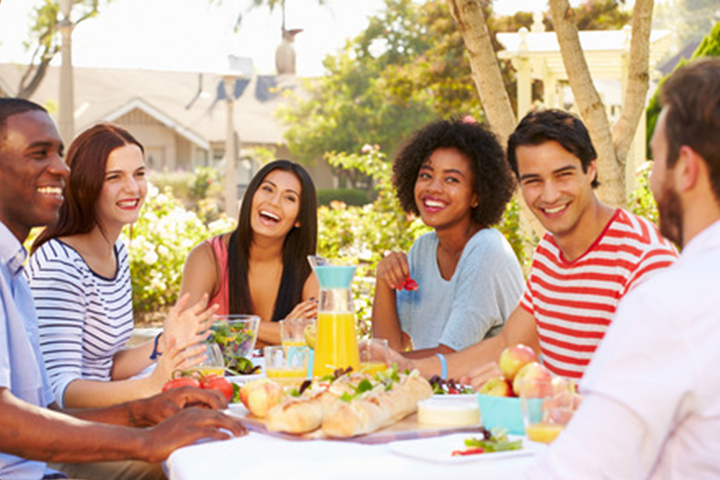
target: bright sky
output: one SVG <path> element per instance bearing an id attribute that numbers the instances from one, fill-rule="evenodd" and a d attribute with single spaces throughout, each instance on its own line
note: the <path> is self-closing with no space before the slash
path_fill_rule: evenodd
<path id="1" fill-rule="evenodd" d="M 247 11 L 248 0 L 226 0 L 210 4 L 210 0 L 114 0 L 99 16 L 81 23 L 73 33 L 73 63 L 77 66 L 85 66 L 185 70 L 222 70 L 227 67 L 227 54 L 252 57 L 257 73 L 275 73 L 274 52 L 280 40 L 281 16 L 278 9 L 271 16 L 265 7 Z M 287 0 L 287 27 L 305 29 L 296 38 L 297 69 L 300 76 L 313 76 L 323 74 L 322 58 L 342 47 L 346 39 L 357 35 L 367 24 L 367 17 L 382 8 L 383 0 L 326 0 L 326 6 L 317 6 L 317 0 Z M 43 0 L 2 0 L 0 4 L 0 62 L 27 62 L 30 56 L 22 46 L 30 26 L 30 8 Z M 495 12 L 505 15 L 520 11 L 547 10 L 547 0 L 495 0 Z M 233 25 L 239 11 L 243 13 L 243 21 L 239 33 L 233 33 Z"/>

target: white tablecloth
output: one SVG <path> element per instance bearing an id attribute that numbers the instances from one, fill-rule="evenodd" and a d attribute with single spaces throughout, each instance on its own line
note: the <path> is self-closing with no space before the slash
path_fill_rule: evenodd
<path id="1" fill-rule="evenodd" d="M 321 480 L 379 480 L 383 479 L 436 480 L 444 478 L 455 480 L 503 479 L 508 480 L 519 478 L 524 470 L 532 461 L 532 456 L 492 460 L 490 456 L 485 460 L 456 464 L 427 462 L 399 455 L 390 450 L 389 444 L 367 445 L 344 441 L 290 441 L 250 431 L 247 436 L 221 442 L 211 442 L 179 449 L 170 456 L 166 465 L 171 480 L 260 480 L 264 479 Z"/>

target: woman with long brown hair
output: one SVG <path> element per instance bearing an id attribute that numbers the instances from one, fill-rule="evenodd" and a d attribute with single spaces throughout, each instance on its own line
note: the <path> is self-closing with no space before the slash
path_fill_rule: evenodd
<path id="1" fill-rule="evenodd" d="M 215 308 L 206 308 L 207 298 L 201 299 L 188 308 L 188 298 L 181 299 L 168 315 L 162 332 L 153 340 L 135 347 L 124 347 L 133 330 L 132 292 L 127 250 L 120 236 L 123 227 L 137 221 L 147 190 L 143 147 L 130 133 L 118 126 L 99 124 L 80 134 L 69 147 L 66 159 L 70 172 L 57 224 L 45 229 L 33 244 L 28 273 L 38 315 L 41 348 L 57 402 L 67 408 L 104 406 L 152 395 L 159 392 L 174 370 L 189 367 L 201 360 L 201 347 L 193 346 L 204 337 L 197 333 L 207 330 Z M 152 373 L 142 378 L 132 378 L 156 362 L 156 366 Z"/>

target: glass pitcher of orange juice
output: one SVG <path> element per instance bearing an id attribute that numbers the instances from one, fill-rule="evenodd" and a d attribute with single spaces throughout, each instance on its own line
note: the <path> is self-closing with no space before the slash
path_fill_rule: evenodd
<path id="1" fill-rule="evenodd" d="M 317 256 L 309 256 L 308 259 L 319 282 L 320 288 L 318 309 L 317 342 L 314 354 L 313 376 L 320 377 L 331 374 L 336 369 L 344 369 L 351 366 L 356 372 L 359 367 L 359 358 L 353 300 L 351 286 L 356 266 L 334 264 L 331 260 Z"/>

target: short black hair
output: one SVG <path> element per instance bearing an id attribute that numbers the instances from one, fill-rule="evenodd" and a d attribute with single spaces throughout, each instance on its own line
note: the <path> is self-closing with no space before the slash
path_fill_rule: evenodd
<path id="1" fill-rule="evenodd" d="M 536 146 L 549 141 L 555 141 L 580 160 L 583 171 L 587 172 L 590 165 L 598 157 L 590 137 L 588 130 L 579 118 L 565 111 L 554 109 L 541 109 L 527 114 L 520 122 L 508 139 L 507 158 L 510 167 L 519 179 L 516 150 L 520 146 Z M 596 176 L 591 185 L 594 189 L 601 184 Z"/>
<path id="2" fill-rule="evenodd" d="M 396 191 L 396 196 L 405 212 L 420 215 L 414 197 L 414 187 L 421 167 L 437 149 L 446 148 L 455 149 L 464 155 L 469 161 L 475 180 L 473 191 L 478 197 L 479 205 L 471 211 L 473 221 L 486 227 L 498 223 L 504 214 L 507 202 L 511 199 L 515 189 L 515 181 L 504 160 L 504 153 L 495 135 L 478 122 L 456 119 L 450 119 L 433 122 L 416 131 L 407 143 L 401 149 L 394 160 L 392 181 Z"/>
<path id="3" fill-rule="evenodd" d="M 0 148 L 6 139 L 6 128 L 7 118 L 14 115 L 24 113 L 28 111 L 43 111 L 47 113 L 47 110 L 43 107 L 31 101 L 25 99 L 2 97 L 0 100 Z"/>

